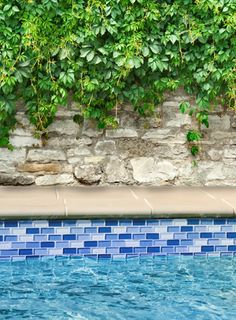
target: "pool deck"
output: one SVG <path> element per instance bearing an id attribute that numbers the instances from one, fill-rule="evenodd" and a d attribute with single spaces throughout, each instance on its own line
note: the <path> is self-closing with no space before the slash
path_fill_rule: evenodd
<path id="1" fill-rule="evenodd" d="M 57 186 L 49 187 L 12 187 L 0 186 L 0 219 L 24 218 L 37 218 L 41 219 L 48 218 L 52 219 L 61 218 L 117 218 L 121 217 L 144 218 L 173 218 L 196 217 L 236 217 L 236 187 L 135 187 L 131 186 L 123 187 L 114 186 L 104 187 L 61 187 Z"/>

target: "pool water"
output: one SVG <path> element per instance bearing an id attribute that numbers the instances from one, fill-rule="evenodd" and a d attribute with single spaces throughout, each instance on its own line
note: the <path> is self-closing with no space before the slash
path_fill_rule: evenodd
<path id="1" fill-rule="evenodd" d="M 98 319 L 121 320 L 127 319 L 148 320 L 183 320 L 187 319 L 208 320 L 212 319 L 229 320 L 236 318 L 236 260 L 232 258 L 191 258 L 186 257 L 165 259 L 159 258 L 154 259 L 122 261 L 99 261 L 72 259 L 35 260 L 23 262 L 0 262 L 0 320 L 38 319 L 55 320 L 65 319 L 90 320 Z"/>

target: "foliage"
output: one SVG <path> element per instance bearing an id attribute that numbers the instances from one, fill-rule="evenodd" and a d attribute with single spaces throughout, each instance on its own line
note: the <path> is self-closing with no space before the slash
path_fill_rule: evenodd
<path id="1" fill-rule="evenodd" d="M 196 117 L 199 122 L 208 126 L 208 113 L 212 105 L 221 104 L 231 108 L 235 108 L 235 52 L 236 4 L 235 0 L 165 0 L 167 1 L 145 0 L 0 0 L 0 146 L 9 146 L 9 132 L 15 125 L 16 101 L 20 98 L 25 101 L 27 114 L 37 130 L 43 133 L 55 116 L 58 105 L 67 105 L 69 96 L 80 103 L 83 116 L 97 120 L 99 128 L 117 125 L 116 118 L 112 116 L 112 111 L 119 103 L 130 102 L 142 116 L 151 115 L 155 107 L 161 100 L 165 92 L 183 86 L 188 93 L 196 95 L 196 108 L 185 102 L 180 105 L 181 112 L 188 112 Z"/>

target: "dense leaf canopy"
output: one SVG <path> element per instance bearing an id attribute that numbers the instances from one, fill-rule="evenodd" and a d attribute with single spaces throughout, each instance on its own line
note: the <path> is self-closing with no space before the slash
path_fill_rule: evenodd
<path id="1" fill-rule="evenodd" d="M 161 99 L 164 92 L 183 86 L 187 92 L 196 95 L 196 107 L 184 102 L 180 106 L 182 112 L 188 112 L 195 115 L 200 122 L 208 126 L 207 114 L 210 106 L 218 103 L 231 108 L 235 107 L 236 53 L 236 4 L 235 0 L 102 0 L 0 0 L 0 146 L 9 146 L 9 132 L 15 123 L 15 102 L 20 98 L 25 101 L 26 111 L 31 121 L 41 133 L 53 121 L 58 105 L 67 105 L 69 95 L 82 106 L 80 111 L 84 117 L 96 119 L 100 127 L 116 126 L 116 119 L 111 116 L 111 110 L 121 103 L 130 102 L 141 115 L 149 115 Z"/>

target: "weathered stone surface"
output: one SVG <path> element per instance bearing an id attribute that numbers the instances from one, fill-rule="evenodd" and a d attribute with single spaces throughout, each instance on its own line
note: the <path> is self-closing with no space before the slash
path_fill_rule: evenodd
<path id="1" fill-rule="evenodd" d="M 185 145 L 178 144 L 170 146 L 168 145 L 161 145 L 156 148 L 155 152 L 155 156 L 159 158 L 180 159 L 187 159 L 189 156 L 189 151 L 187 146 Z"/>
<path id="2" fill-rule="evenodd" d="M 17 168 L 18 171 L 27 172 L 42 172 L 40 171 L 46 172 L 57 173 L 61 172 L 63 167 L 61 164 L 57 163 L 47 163 L 43 164 L 39 163 L 26 163 L 19 165 Z"/>
<path id="3" fill-rule="evenodd" d="M 221 107 L 214 109 L 210 115 L 210 129 L 203 128 L 203 138 L 200 143 L 201 152 L 195 159 L 191 156 L 186 139 L 186 133 L 189 128 L 198 129 L 196 122 L 187 115 L 182 115 L 179 111 L 179 103 L 183 101 L 190 101 L 194 105 L 194 97 L 187 97 L 183 90 L 165 94 L 166 100 L 163 105 L 156 108 L 155 115 L 149 118 L 142 118 L 134 111 L 132 106 L 128 105 L 119 106 L 113 114 L 119 121 L 119 129 L 102 130 L 97 129 L 96 121 L 86 120 L 79 125 L 73 122 L 72 117 L 80 112 L 77 105 L 73 104 L 72 110 L 70 104 L 68 109 L 59 107 L 55 122 L 49 127 L 48 140 L 43 140 L 43 147 L 40 140 L 34 138 L 34 128 L 29 122 L 21 107 L 16 116 L 18 121 L 15 131 L 11 132 L 11 142 L 16 148 L 13 152 L 0 147 L 0 167 L 1 177 L 0 184 L 32 184 L 36 178 L 38 184 L 46 185 L 55 184 L 67 184 L 74 185 L 79 183 L 92 184 L 111 184 L 115 183 L 160 185 L 165 184 L 198 186 L 196 185 L 236 185 L 236 172 L 235 168 L 236 154 L 236 118 L 233 110 L 224 114 Z M 222 114 L 221 118 L 217 114 Z"/>
<path id="4" fill-rule="evenodd" d="M 111 138 L 134 138 L 138 137 L 138 134 L 136 130 L 134 129 L 125 129 L 119 128 L 121 129 L 112 129 L 106 130 L 106 137 Z"/>
<path id="5" fill-rule="evenodd" d="M 72 135 L 76 136 L 79 129 L 79 126 L 72 120 L 74 119 L 64 119 L 60 120 L 56 119 L 56 121 L 51 124 L 48 128 L 48 132 L 55 132 L 59 134 L 66 135 Z"/>
<path id="6" fill-rule="evenodd" d="M 42 145 L 42 141 L 33 137 L 34 136 L 19 136 L 15 135 L 10 137 L 10 142 L 13 146 L 17 148 L 24 147 L 41 147 Z"/>
<path id="7" fill-rule="evenodd" d="M 41 176 L 36 178 L 35 181 L 36 185 L 56 185 L 61 184 L 65 185 L 67 184 L 71 184 L 74 182 L 75 182 L 73 175 L 74 174 L 68 174 L 64 173 L 66 174 L 47 175 Z"/>
<path id="8" fill-rule="evenodd" d="M 133 176 L 135 180 L 141 183 L 149 183 L 151 182 L 162 183 L 166 181 L 170 181 L 174 179 L 177 175 L 177 168 L 169 161 L 164 160 L 162 161 L 156 161 L 155 159 L 146 157 L 141 157 L 143 158 L 136 158 L 131 160 L 131 164 L 133 169 Z"/>
<path id="9" fill-rule="evenodd" d="M 224 151 L 216 149 L 212 149 L 208 151 L 207 154 L 209 155 L 210 159 L 214 161 L 218 161 L 222 158 L 223 152 Z"/>
<path id="10" fill-rule="evenodd" d="M 105 157 L 101 156 L 92 156 L 88 157 L 85 157 L 84 159 L 84 163 L 87 164 L 96 164 L 100 163 L 104 161 Z"/>
<path id="11" fill-rule="evenodd" d="M 166 127 L 172 127 L 170 128 L 176 127 L 180 127 L 188 125 L 191 125 L 191 119 L 189 115 L 184 115 L 179 113 L 174 115 L 176 116 L 172 119 L 171 119 L 165 123 Z"/>
<path id="12" fill-rule="evenodd" d="M 15 166 L 11 163 L 13 162 L 1 161 L 0 162 L 0 172 L 5 173 L 14 173 L 16 169 L 15 170 Z"/>
<path id="13" fill-rule="evenodd" d="M 105 171 L 107 178 L 106 180 L 111 183 L 127 183 L 129 180 L 129 176 L 126 168 L 125 167 L 124 162 L 117 157 L 111 157 L 109 162 L 107 164 Z"/>
<path id="14" fill-rule="evenodd" d="M 102 173 L 100 167 L 95 167 L 92 165 L 83 165 L 75 168 L 74 172 L 75 176 L 80 183 L 83 184 L 87 185 L 98 184 L 102 177 Z"/>
<path id="15" fill-rule="evenodd" d="M 221 180 L 225 179 L 225 175 L 223 172 L 223 163 L 219 162 L 210 162 L 200 161 L 197 166 L 197 170 L 199 178 L 202 182 L 207 182 L 213 180 Z"/>
<path id="16" fill-rule="evenodd" d="M 26 136 L 31 137 L 33 136 L 33 130 L 29 130 L 28 128 L 24 128 L 19 126 L 17 128 L 16 126 L 16 130 L 15 128 L 12 134 L 14 137 L 14 135 L 28 137 Z"/>
<path id="17" fill-rule="evenodd" d="M 95 147 L 95 153 L 98 155 L 110 155 L 115 153 L 116 151 L 116 146 L 114 141 L 110 140 L 105 140 L 107 141 L 101 141 L 97 142 L 96 146 Z"/>
<path id="18" fill-rule="evenodd" d="M 91 154 L 91 153 L 90 149 L 86 146 L 82 146 L 74 148 L 68 150 L 67 153 L 67 157 L 69 158 L 79 156 L 86 156 Z"/>
<path id="19" fill-rule="evenodd" d="M 57 150 L 39 149 L 33 149 L 29 151 L 27 157 L 27 161 L 33 161 L 37 162 L 48 163 L 52 161 L 59 161 L 66 160 L 66 156 L 63 150 Z"/>
<path id="20" fill-rule="evenodd" d="M 217 115 L 209 115 L 209 121 L 210 127 L 208 128 L 212 131 L 218 131 L 216 130 L 222 131 L 226 131 L 230 129 L 230 119 L 229 115 L 224 115 L 221 117 L 220 117 Z"/>
<path id="21" fill-rule="evenodd" d="M 165 129 L 161 129 L 157 128 L 159 129 L 151 129 L 146 132 L 142 137 L 143 140 L 150 140 L 155 143 L 162 144 L 166 144 L 168 140 L 168 143 L 181 144 L 187 143 L 186 142 L 186 135 L 182 132 L 177 131 L 173 132 L 172 131 L 171 129 L 163 128 Z"/>
<path id="22" fill-rule="evenodd" d="M 0 148 L 0 160 L 5 161 L 12 162 L 16 162 L 16 163 L 25 161 L 26 157 L 26 149 L 15 149 L 12 151 L 9 150 L 5 148 Z"/>
<path id="23" fill-rule="evenodd" d="M 231 145 L 233 146 L 227 147 L 224 151 L 224 157 L 227 158 L 236 159 L 236 145 Z"/>
<path id="24" fill-rule="evenodd" d="M 98 129 L 97 126 L 96 122 L 91 120 L 86 119 L 84 122 L 83 130 L 82 131 L 82 135 L 84 135 L 88 137 L 93 138 L 99 137 L 103 134 L 103 130 L 102 129 Z"/>
<path id="25" fill-rule="evenodd" d="M 20 185 L 30 185 L 34 183 L 35 178 L 34 176 L 15 174 L 8 174 L 0 173 L 0 185 L 15 185 L 13 186 Z"/>

